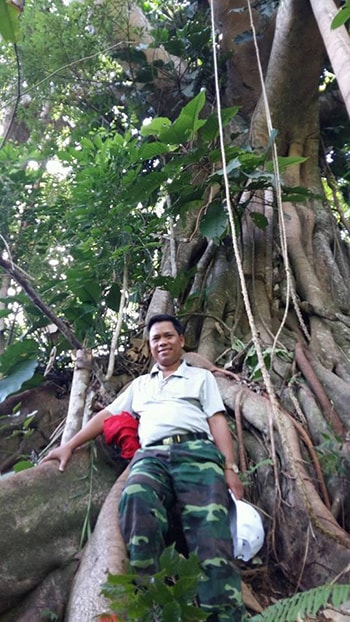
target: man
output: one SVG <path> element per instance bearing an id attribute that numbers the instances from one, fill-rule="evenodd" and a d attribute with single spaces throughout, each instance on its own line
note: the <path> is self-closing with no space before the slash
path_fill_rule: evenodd
<path id="1" fill-rule="evenodd" d="M 152 316 L 147 325 L 151 352 L 156 363 L 150 373 L 135 379 L 123 393 L 106 408 L 93 417 L 67 444 L 50 452 L 44 460 L 58 459 L 63 471 L 74 449 L 103 432 L 105 418 L 127 410 L 139 418 L 139 437 L 141 446 L 131 461 L 130 472 L 120 500 L 120 527 L 126 543 L 131 565 L 136 572 L 151 574 L 158 570 L 158 561 L 164 546 L 169 524 L 169 513 L 176 505 L 188 550 L 198 555 L 205 577 L 200 583 L 198 595 L 200 606 L 210 614 L 210 622 L 240 622 L 244 613 L 241 599 L 240 578 L 234 563 L 228 516 L 229 498 L 227 488 L 231 489 L 239 500 L 243 494 L 243 488 L 235 465 L 232 438 L 224 414 L 224 407 L 214 376 L 206 370 L 189 366 L 181 359 L 184 342 L 184 330 L 180 322 L 172 316 L 163 314 Z"/>

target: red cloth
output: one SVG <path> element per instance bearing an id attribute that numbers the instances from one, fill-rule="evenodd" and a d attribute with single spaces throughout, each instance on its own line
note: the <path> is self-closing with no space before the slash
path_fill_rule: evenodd
<path id="1" fill-rule="evenodd" d="M 129 412 L 123 411 L 120 413 L 109 417 L 104 420 L 104 437 L 107 444 L 111 444 L 114 442 L 121 450 L 121 457 L 127 459 L 132 458 L 137 449 L 141 447 L 138 438 L 138 421 Z"/>

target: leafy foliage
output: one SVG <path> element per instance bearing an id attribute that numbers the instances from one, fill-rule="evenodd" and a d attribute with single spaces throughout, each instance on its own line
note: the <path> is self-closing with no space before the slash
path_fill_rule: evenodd
<path id="1" fill-rule="evenodd" d="M 276 184 L 268 150 L 258 153 L 228 142 L 226 148 L 227 171 L 222 170 L 222 157 L 218 144 L 218 118 L 211 110 L 213 99 L 212 57 L 209 21 L 201 3 L 141 2 L 142 7 L 150 21 L 153 40 L 148 45 L 155 49 L 161 46 L 170 55 L 167 60 L 147 60 L 147 44 L 136 46 L 127 38 L 116 45 L 112 23 L 118 15 L 118 27 L 123 31 L 125 18 L 112 0 L 105 0 L 103 7 L 91 1 L 66 4 L 61 0 L 28 0 L 20 22 L 19 54 L 21 73 L 17 76 L 12 46 L 1 47 L 0 86 L 3 102 L 11 109 L 17 89 L 17 77 L 22 81 L 22 99 L 17 114 L 17 124 L 25 133 L 25 144 L 7 143 L 0 152 L 0 185 L 2 198 L 0 216 L 2 251 L 23 270 L 48 307 L 67 322 L 79 340 L 89 347 L 104 348 L 109 341 L 119 306 L 124 267 L 128 267 L 128 308 L 122 328 L 122 339 L 128 339 L 128 325 L 155 287 L 164 287 L 183 303 L 194 275 L 189 271 L 174 278 L 160 276 L 160 248 L 168 233 L 170 219 L 176 224 L 196 214 L 199 233 L 219 246 L 230 232 L 225 205 L 224 172 L 229 178 L 235 223 L 238 232 L 243 219 L 249 218 L 255 227 L 264 230 L 267 225 L 266 217 L 241 200 L 243 189 L 255 192 Z M 68 346 L 63 337 L 48 335 L 49 321 L 13 281 L 11 294 L 1 301 L 0 316 L 6 328 L 6 348 L 24 336 L 34 338 L 38 344 L 37 358 L 47 357 L 55 340 L 58 356 L 63 356 Z M 158 104 L 148 96 L 163 74 L 181 94 L 182 108 L 175 107 L 158 116 Z M 283 199 L 302 201 L 311 195 L 305 188 L 283 188 Z M 227 127 L 239 112 L 237 106 L 221 110 L 223 127 Z M 278 160 L 281 169 L 304 160 L 285 157 Z M 220 51 L 221 74 L 224 81 L 226 57 Z M 186 67 L 178 68 L 174 57 L 186 57 Z M 207 201 L 214 188 L 215 199 Z"/>
<path id="2" fill-rule="evenodd" d="M 323 433 L 323 442 L 318 446 L 317 451 L 322 469 L 325 474 L 329 476 L 338 475 L 336 476 L 347 478 L 350 471 L 350 457 L 346 443 L 342 438 L 335 439 L 328 435 Z"/>
<path id="3" fill-rule="evenodd" d="M 110 601 L 110 609 L 118 615 L 118 620 L 124 620 L 142 622 L 175 622 L 179 620 L 186 622 L 194 622 L 207 619 L 208 615 L 194 604 L 198 588 L 198 582 L 201 572 L 198 559 L 193 553 L 186 559 L 176 551 L 174 545 L 164 550 L 160 558 L 160 571 L 153 575 L 139 577 L 135 574 L 109 575 L 107 582 L 103 587 L 102 592 Z"/>
<path id="4" fill-rule="evenodd" d="M 303 619 L 305 615 L 311 615 L 315 616 L 323 606 L 324 608 L 330 600 L 336 608 L 349 597 L 350 591 L 350 585 L 333 584 L 319 587 L 309 590 L 303 593 L 299 593 L 289 598 L 280 600 L 273 605 L 267 608 L 263 613 L 250 618 L 251 622 L 295 622 L 298 620 Z"/>
<path id="5" fill-rule="evenodd" d="M 160 285 L 183 303 L 194 275 L 189 269 L 173 277 L 160 275 L 160 249 L 169 232 L 168 221 L 185 222 L 194 214 L 198 233 L 220 246 L 229 232 L 225 202 L 224 175 L 228 176 L 237 231 L 245 218 L 261 231 L 267 227 L 266 217 L 241 200 L 243 190 L 260 191 L 277 184 L 268 151 L 259 154 L 228 141 L 226 148 L 226 171 L 222 166 L 222 155 L 218 145 L 218 119 L 212 108 L 214 98 L 210 28 L 202 2 L 140 2 L 151 23 L 151 50 L 161 46 L 171 57 L 149 61 L 147 44 L 135 47 L 125 32 L 121 42 L 115 43 L 114 24 L 123 29 L 115 0 L 64 3 L 60 0 L 27 0 L 23 18 L 19 21 L 7 0 L 0 0 L 0 33 L 9 42 L 18 41 L 20 70 L 18 74 L 14 46 L 1 42 L 0 93 L 7 117 L 13 111 L 20 82 L 21 94 L 14 137 L 21 142 L 7 143 L 0 152 L 0 180 L 1 198 L 0 221 L 2 255 L 17 264 L 50 308 L 67 322 L 85 345 L 106 350 L 119 306 L 124 266 L 128 267 L 128 306 L 122 329 L 123 343 L 143 301 Z M 8 294 L 1 299 L 0 316 L 4 326 L 5 350 L 1 358 L 0 398 L 35 380 L 38 363 L 55 343 L 59 357 L 68 349 L 65 339 L 48 333 L 48 319 L 27 298 L 13 280 Z M 147 578 L 144 590 L 135 590 L 135 576 L 112 578 L 106 589 L 118 614 L 121 600 L 129 619 L 148 620 L 157 615 L 171 622 L 177 615 L 189 620 L 204 619 L 201 611 L 193 606 L 198 569 L 194 559 L 176 558 L 175 552 L 168 552 L 158 576 Z M 335 120 L 323 131 L 331 148 L 330 164 L 349 192 L 349 151 L 348 126 Z M 302 595 L 294 608 L 280 604 L 275 619 L 281 620 L 291 611 L 316 611 L 319 595 Z M 261 377 L 255 349 L 236 343 L 252 380 Z M 311 196 L 306 188 L 283 188 L 283 200 L 301 202 Z M 154 81 L 167 77 L 164 98 L 174 104 L 173 92 L 178 96 L 176 105 L 167 105 L 154 96 Z M 349 0 L 347 0 L 332 24 L 336 28 L 349 20 Z M 223 124 L 226 129 L 240 110 L 235 106 L 221 111 Z M 261 14 L 269 16 L 278 0 L 258 2 Z M 220 79 L 225 83 L 227 54 L 219 53 Z M 287 166 L 303 163 L 303 159 L 279 158 L 282 175 Z M 205 287 L 196 295 L 199 307 L 211 293 Z M 269 348 L 262 351 L 269 368 L 272 353 Z M 175 57 L 186 58 L 186 65 L 177 64 Z M 284 350 L 278 349 L 275 356 L 288 357 Z M 88 514 L 84 524 L 84 533 L 89 533 Z M 276 129 L 271 133 L 269 148 L 276 137 Z M 244 32 L 241 43 L 252 36 Z M 215 199 L 208 200 L 215 188 Z M 178 581 L 168 581 L 177 574 Z"/>
<path id="6" fill-rule="evenodd" d="M 18 363 L 11 373 L 4 379 L 0 380 L 0 402 L 4 401 L 7 397 L 7 396 L 17 392 L 22 387 L 25 382 L 33 377 L 35 370 L 37 366 L 37 361 L 32 359 L 27 359 L 29 360 Z"/>
<path id="7" fill-rule="evenodd" d="M 3 228 L 11 244 L 11 257 L 16 258 L 17 247 L 21 249 L 19 261 L 29 274 L 36 274 L 36 285 L 48 305 L 68 321 L 80 341 L 93 348 L 108 341 L 110 311 L 118 309 L 124 261 L 128 257 L 129 295 L 136 302 L 140 302 L 146 291 L 161 283 L 156 271 L 159 238 L 166 233 L 168 217 L 183 218 L 187 212 L 203 205 L 209 184 L 222 186 L 221 192 L 206 210 L 200 224 L 201 233 L 219 244 L 227 232 L 227 216 L 223 207 L 223 181 L 220 169 L 194 186 L 193 177 L 195 169 L 209 167 L 215 171 L 221 157 L 219 149 L 213 149 L 218 133 L 218 123 L 215 115 L 202 118 L 207 95 L 202 91 L 188 102 L 174 120 L 156 117 L 136 128 L 130 124 L 123 130 L 117 131 L 114 127 L 92 131 L 78 139 L 73 132 L 66 145 L 57 151 L 54 160 L 61 176 L 60 180 L 48 172 L 44 163 L 44 153 L 7 145 L 0 155 L 5 166 L 2 178 L 4 195 Z M 255 189 L 271 182 L 266 173 L 257 171 L 266 157 L 229 145 L 227 151 L 230 164 L 227 171 L 232 181 L 233 192 L 241 192 L 249 176 Z M 49 321 L 18 292 L 13 298 L 13 303 L 22 306 L 32 334 L 38 335 Z M 163 287 L 183 293 L 186 283 L 179 274 L 177 286 L 169 280 L 163 281 Z M 223 122 L 228 123 L 237 112 L 237 107 L 222 111 Z M 259 227 L 265 226 L 262 215 L 251 214 L 252 221 Z M 58 353 L 66 348 L 66 342 L 61 338 Z M 242 214 L 242 205 L 237 212 L 238 220 Z M 166 202 L 167 195 L 171 200 L 169 209 Z"/>
<path id="8" fill-rule="evenodd" d="M 350 2 L 349 0 L 345 0 L 344 4 L 341 7 L 339 11 L 332 20 L 331 27 L 333 29 L 339 28 L 341 26 L 346 24 L 350 19 Z"/>
<path id="9" fill-rule="evenodd" d="M 207 614 L 193 604 L 196 597 L 199 577 L 201 572 L 197 557 L 192 553 L 188 559 L 183 558 L 172 546 L 165 550 L 160 559 L 160 571 L 152 576 L 145 576 L 139 577 L 135 574 L 109 575 L 107 582 L 103 585 L 102 592 L 110 601 L 110 608 L 120 621 L 126 620 L 144 622 L 171 622 L 179 620 L 192 622 L 207 618 Z M 253 622 L 295 622 L 309 615 L 314 616 L 331 601 L 335 608 L 348 599 L 350 592 L 350 585 L 332 584 L 315 588 L 278 601 L 262 613 L 249 618 Z"/>
<path id="10" fill-rule="evenodd" d="M 0 33 L 6 42 L 16 43 L 18 38 L 19 26 L 18 19 L 22 10 L 14 3 L 7 0 L 0 0 Z"/>
<path id="11" fill-rule="evenodd" d="M 243 368 L 249 375 L 249 379 L 252 381 L 258 381 L 262 379 L 262 372 L 255 347 L 251 344 L 246 345 L 239 339 L 235 337 L 232 343 L 232 348 L 236 353 L 235 358 L 239 359 Z M 272 367 L 272 357 L 276 357 L 287 362 L 292 362 L 293 357 L 286 349 L 267 347 L 262 352 L 263 359 L 268 370 Z"/>

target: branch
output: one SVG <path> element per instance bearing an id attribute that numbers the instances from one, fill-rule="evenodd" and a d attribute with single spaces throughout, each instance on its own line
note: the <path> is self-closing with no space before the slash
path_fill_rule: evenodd
<path id="1" fill-rule="evenodd" d="M 115 360 L 115 353 L 121 329 L 123 317 L 123 313 L 125 304 L 126 296 L 128 285 L 128 274 L 126 256 L 124 259 L 124 269 L 123 276 L 122 293 L 119 307 L 117 324 L 112 337 L 107 373 L 106 372 L 105 380 L 109 380 L 113 375 Z"/>
<path id="2" fill-rule="evenodd" d="M 14 48 L 16 60 L 17 70 L 17 89 L 16 98 L 9 124 L 4 137 L 0 145 L 0 149 L 2 149 L 9 137 L 14 121 L 16 116 L 19 103 L 21 96 L 21 71 L 17 46 L 18 45 L 14 44 Z"/>
<path id="3" fill-rule="evenodd" d="M 30 299 L 43 313 L 47 317 L 56 325 L 58 329 L 71 345 L 76 349 L 83 349 L 84 346 L 81 343 L 76 337 L 72 330 L 53 312 L 51 308 L 46 305 L 39 295 L 30 284 L 26 281 L 20 268 L 14 264 L 0 257 L 0 265 L 22 288 L 27 294 Z"/>
<path id="4" fill-rule="evenodd" d="M 77 351 L 76 362 L 71 389 L 68 411 L 64 431 L 62 436 L 61 445 L 65 445 L 82 427 L 85 402 L 91 374 L 92 364 L 92 355 L 90 350 L 82 349 Z"/>
<path id="5" fill-rule="evenodd" d="M 350 82 L 348 69 L 350 61 L 350 40 L 349 35 L 344 25 L 340 26 L 334 30 L 331 27 L 332 22 L 339 9 L 333 0 L 324 0 L 321 2 L 318 0 L 309 0 L 318 26 L 329 58 L 339 86 L 349 117 L 350 117 Z"/>

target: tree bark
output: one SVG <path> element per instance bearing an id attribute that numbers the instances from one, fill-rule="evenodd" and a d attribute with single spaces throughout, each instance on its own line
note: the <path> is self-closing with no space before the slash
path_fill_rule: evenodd
<path id="1" fill-rule="evenodd" d="M 272 408 L 263 383 L 251 377 L 256 348 L 242 298 L 236 263 L 229 234 L 217 244 L 201 236 L 199 224 L 203 207 L 190 211 L 176 222 L 172 244 L 165 244 L 159 273 L 169 276 L 198 268 L 181 300 L 174 301 L 168 290 L 155 289 L 146 318 L 154 313 L 171 312 L 178 308 L 186 324 L 186 344 L 200 353 L 193 364 L 202 365 L 200 355 L 211 361 L 234 431 L 241 467 L 250 484 L 245 493 L 263 512 L 267 539 L 261 556 L 268 569 L 274 563 L 296 589 L 315 587 L 334 580 L 345 584 L 350 578 L 350 499 L 348 446 L 350 383 L 350 329 L 348 297 L 350 278 L 350 251 L 324 197 L 319 167 L 319 80 L 327 50 L 348 102 L 349 83 L 337 51 L 348 59 L 348 46 L 332 47 L 344 31 L 331 32 L 329 26 L 334 5 L 330 0 L 286 0 L 275 2 L 254 3 L 253 16 L 269 108 L 279 155 L 306 158 L 286 168 L 280 178 L 284 187 L 300 186 L 314 193 L 303 202 L 288 198 L 277 211 L 273 190 L 236 188 L 236 179 L 231 177 L 245 280 L 259 339 L 276 396 L 277 410 Z M 81 499 L 82 478 L 90 463 L 76 455 L 66 475 L 58 474 L 52 464 L 0 482 L 0 508 L 12 507 L 20 497 L 24 500 L 14 514 L 20 526 L 17 538 L 14 521 L 4 514 L 1 549 L 6 550 L 4 578 L 0 579 L 0 611 L 7 611 L 31 591 L 44 589 L 46 578 L 61 570 L 67 560 L 76 559 L 80 529 L 86 507 L 86 492 Z M 248 12 L 239 0 L 213 0 L 220 50 L 227 54 L 224 104 L 241 106 L 225 137 L 231 147 L 244 146 L 248 154 L 252 146 L 270 160 L 270 135 Z M 91 543 L 86 545 L 70 596 L 65 622 L 80 622 L 82 614 L 90 620 L 107 606 L 98 592 L 108 570 L 121 573 L 126 554 L 117 529 L 117 504 L 123 479 L 118 480 L 101 512 Z M 153 43 L 148 22 L 139 9 L 119 1 L 113 8 L 116 36 L 121 45 Z M 175 72 L 154 81 L 155 91 L 143 97 L 161 114 L 175 114 L 185 99 Z M 47 315 L 47 307 L 8 261 L 0 263 L 22 285 L 36 305 Z M 94 492 L 94 520 L 106 494 L 111 477 L 100 474 Z M 64 323 L 59 327 L 74 347 L 82 348 Z M 252 212 L 266 217 L 266 229 L 258 228 L 251 217 Z M 196 170 L 209 188 L 211 183 L 202 160 Z M 306 359 L 294 358 L 296 344 L 300 343 Z M 226 366 L 226 376 L 217 374 L 216 361 Z M 30 537 L 31 531 L 42 534 L 40 543 Z M 287 247 L 289 265 L 285 266 L 284 243 Z M 151 46 L 146 52 L 150 61 L 155 52 Z M 158 60 L 169 56 L 160 48 Z M 278 333 L 274 356 L 270 349 Z M 291 301 L 290 286 L 295 290 L 295 299 Z M 325 465 L 321 479 L 318 464 Z M 46 521 L 37 513 L 44 508 Z M 25 614 L 16 609 L 18 620 Z M 172 89 L 175 79 L 176 97 Z"/>
<path id="2" fill-rule="evenodd" d="M 47 317 L 54 323 L 62 334 L 75 349 L 83 349 L 83 346 L 66 323 L 56 316 L 52 309 L 46 305 L 38 293 L 28 282 L 27 276 L 16 266 L 10 262 L 0 257 L 0 264 L 4 269 L 23 289 L 28 295 L 30 299 L 43 313 Z"/>
<path id="3" fill-rule="evenodd" d="M 90 496 L 89 466 L 90 458 L 88 450 L 79 450 L 74 455 L 70 464 L 64 473 L 58 472 L 58 465 L 54 462 L 41 465 L 0 480 L 0 517 L 2 528 L 0 534 L 0 550 L 6 552 L 2 560 L 2 572 L 0 578 L 0 614 L 11 609 L 42 583 L 49 574 L 56 570 L 62 569 L 71 561 L 79 558 L 82 529 L 87 512 L 91 512 L 88 518 L 93 529 L 100 509 L 115 478 L 115 470 L 100 463 L 98 469 L 93 471 L 93 483 Z"/>
<path id="4" fill-rule="evenodd" d="M 75 577 L 72 587 L 65 617 L 65 622 L 82 622 L 82 620 L 92 620 L 98 615 L 108 610 L 108 602 L 101 594 L 101 585 L 106 582 L 109 573 L 116 574 L 127 572 L 127 558 L 125 546 L 118 525 L 118 506 L 120 495 L 128 473 L 127 468 L 118 479 L 109 493 L 100 513 L 92 536 L 84 550 L 78 571 Z"/>
<path id="5" fill-rule="evenodd" d="M 332 30 L 331 26 L 332 21 L 339 10 L 333 0 L 324 0 L 320 2 L 316 0 L 310 0 L 311 5 L 331 63 L 349 116 L 350 118 L 350 76 L 349 72 L 350 58 L 350 38 L 349 33 L 344 25 Z"/>
<path id="6" fill-rule="evenodd" d="M 83 423 L 83 419 L 86 397 L 90 381 L 92 366 L 92 354 L 90 350 L 84 349 L 82 350 L 77 350 L 75 367 L 71 389 L 69 405 L 65 426 L 61 442 L 62 445 L 66 444 L 81 428 Z"/>

